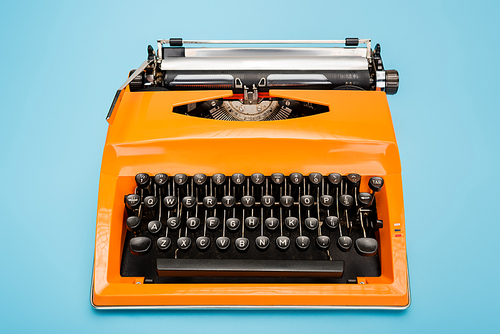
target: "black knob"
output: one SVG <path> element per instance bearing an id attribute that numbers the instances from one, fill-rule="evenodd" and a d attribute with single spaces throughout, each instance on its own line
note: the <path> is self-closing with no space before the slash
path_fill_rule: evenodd
<path id="1" fill-rule="evenodd" d="M 139 229 L 141 220 L 140 219 L 139 217 L 135 216 L 129 216 L 126 221 L 127 229 L 130 231 L 134 231 L 138 229 Z"/>
<path id="2" fill-rule="evenodd" d="M 358 201 L 360 205 L 362 208 L 366 208 L 370 206 L 372 199 L 372 195 L 369 193 L 365 193 L 363 192 L 358 194 Z"/>
<path id="3" fill-rule="evenodd" d="M 186 174 L 177 174 L 174 176 L 174 180 L 175 184 L 181 187 L 184 185 L 185 185 L 188 180 L 188 178 Z"/>
<path id="4" fill-rule="evenodd" d="M 354 187 L 358 187 L 360 183 L 361 177 L 359 174 L 352 173 L 347 175 L 347 180 L 350 185 Z"/>
<path id="5" fill-rule="evenodd" d="M 231 176 L 231 181 L 236 185 L 242 185 L 245 181 L 245 175 L 240 173 L 236 173 Z"/>
<path id="6" fill-rule="evenodd" d="M 139 188 L 146 188 L 149 184 L 150 178 L 148 174 L 144 173 L 140 173 L 136 175 L 135 178 L 136 183 Z"/>
<path id="7" fill-rule="evenodd" d="M 369 187 L 375 192 L 376 192 L 380 191 L 384 184 L 384 182 L 383 178 L 379 177 L 371 177 L 369 181 Z"/>
<path id="8" fill-rule="evenodd" d="M 278 185 L 278 186 L 282 184 L 285 178 L 283 174 L 281 173 L 273 173 L 271 176 L 271 182 L 272 180 L 273 184 Z"/>
<path id="9" fill-rule="evenodd" d="M 340 205 L 342 208 L 347 210 L 351 208 L 354 202 L 354 200 L 352 196 L 350 195 L 342 195 L 339 197 L 339 201 Z"/>
<path id="10" fill-rule="evenodd" d="M 207 179 L 207 176 L 204 174 L 198 173 L 193 176 L 194 183 L 198 186 L 203 186 L 205 183 Z"/>
<path id="11" fill-rule="evenodd" d="M 328 175 L 328 180 L 332 185 L 337 186 L 341 183 L 342 177 L 340 174 L 336 173 L 332 173 Z"/>
<path id="12" fill-rule="evenodd" d="M 215 185 L 218 186 L 222 185 L 224 184 L 226 180 L 226 176 L 223 174 L 219 173 L 212 175 L 212 179 Z"/>
<path id="13" fill-rule="evenodd" d="M 302 183 L 303 179 L 303 175 L 300 173 L 293 173 L 289 175 L 290 181 L 293 185 L 300 185 Z"/>
<path id="14" fill-rule="evenodd" d="M 128 208 L 133 209 L 138 208 L 141 203 L 141 199 L 139 195 L 135 194 L 125 195 L 125 202 Z"/>
<path id="15" fill-rule="evenodd" d="M 251 175 L 251 181 L 256 185 L 261 185 L 265 180 L 265 176 L 263 174 L 259 173 L 255 173 Z"/>
<path id="16" fill-rule="evenodd" d="M 160 173 L 155 175 L 154 180 L 155 184 L 162 188 L 166 186 L 168 179 L 168 175 L 163 173 Z"/>
<path id="17" fill-rule="evenodd" d="M 385 86 L 386 84 L 385 90 L 386 94 L 393 95 L 397 93 L 399 85 L 399 75 L 397 70 L 386 70 L 385 73 L 386 76 L 385 81 Z"/>

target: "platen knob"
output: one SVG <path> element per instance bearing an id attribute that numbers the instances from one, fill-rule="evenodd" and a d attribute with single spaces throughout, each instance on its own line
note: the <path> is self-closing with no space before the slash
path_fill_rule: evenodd
<path id="1" fill-rule="evenodd" d="M 393 95 L 397 93 L 399 85 L 399 75 L 397 70 L 386 70 L 386 76 L 385 81 L 386 89 L 385 87 L 386 94 Z"/>

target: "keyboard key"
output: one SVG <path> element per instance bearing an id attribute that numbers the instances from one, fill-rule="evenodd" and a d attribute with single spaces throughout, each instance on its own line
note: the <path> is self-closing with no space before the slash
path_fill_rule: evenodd
<path id="1" fill-rule="evenodd" d="M 245 181 L 245 175 L 240 173 L 236 173 L 231 176 L 231 180 L 234 185 L 242 185 Z"/>
<path id="2" fill-rule="evenodd" d="M 222 204 L 223 204 L 225 208 L 233 208 L 235 204 L 235 197 L 231 196 L 224 196 L 222 199 Z"/>
<path id="3" fill-rule="evenodd" d="M 182 204 L 184 208 L 188 210 L 192 209 L 196 206 L 197 202 L 195 197 L 191 196 L 185 196 L 182 200 Z"/>
<path id="4" fill-rule="evenodd" d="M 318 228 L 319 224 L 319 223 L 318 219 L 311 217 L 305 219 L 305 224 L 306 228 L 312 231 L 316 230 Z"/>
<path id="5" fill-rule="evenodd" d="M 274 206 L 275 202 L 275 200 L 273 196 L 268 195 L 264 195 L 263 197 L 262 195 L 261 201 L 262 205 L 267 208 L 272 208 Z"/>
<path id="6" fill-rule="evenodd" d="M 289 175 L 290 181 L 293 185 L 300 185 L 302 183 L 303 179 L 303 175 L 299 173 L 293 173 Z"/>
<path id="7" fill-rule="evenodd" d="M 129 247 L 131 252 L 135 255 L 139 255 L 144 254 L 148 252 L 151 246 L 151 239 L 147 237 L 134 237 L 130 240 Z"/>
<path id="8" fill-rule="evenodd" d="M 255 198 L 252 196 L 243 196 L 241 200 L 242 205 L 247 208 L 252 208 L 254 206 L 255 202 Z"/>
<path id="9" fill-rule="evenodd" d="M 177 186 L 181 187 L 185 185 L 188 180 L 188 178 L 186 174 L 176 174 L 174 177 L 174 181 Z"/>
<path id="10" fill-rule="evenodd" d="M 175 230 L 175 229 L 179 228 L 179 227 L 181 223 L 181 219 L 178 217 L 171 217 L 167 219 L 167 226 L 170 228 Z"/>
<path id="11" fill-rule="evenodd" d="M 361 181 L 361 177 L 359 174 L 351 173 L 352 174 L 348 174 L 347 177 L 348 184 L 349 184 L 353 187 L 359 187 L 360 181 Z"/>
<path id="12" fill-rule="evenodd" d="M 155 234 L 159 232 L 162 226 L 162 223 L 159 221 L 153 220 L 155 221 L 150 221 L 148 224 L 148 230 L 151 234 Z"/>
<path id="13" fill-rule="evenodd" d="M 377 253 L 378 245 L 377 240 L 372 238 L 358 238 L 356 241 L 356 248 L 359 254 L 363 255 L 364 256 L 372 256 L 376 254 Z"/>
<path id="14" fill-rule="evenodd" d="M 161 188 L 163 188 L 166 186 L 168 179 L 168 175 L 163 173 L 159 173 L 154 176 L 154 180 L 155 184 Z"/>
<path id="15" fill-rule="evenodd" d="M 216 197 L 212 196 L 207 196 L 203 198 L 203 203 L 206 208 L 211 209 L 215 207 L 217 203 L 217 201 Z"/>
<path id="16" fill-rule="evenodd" d="M 280 204 L 285 208 L 289 208 L 293 206 L 294 204 L 294 200 L 292 196 L 281 196 L 280 200 Z"/>
<path id="17" fill-rule="evenodd" d="M 289 248 L 290 244 L 290 240 L 288 237 L 284 236 L 281 236 L 276 239 L 276 244 L 278 248 L 279 249 L 283 251 L 287 250 Z"/>
<path id="18" fill-rule="evenodd" d="M 233 231 L 237 230 L 240 226 L 240 220 L 237 218 L 230 218 L 226 220 L 226 226 L 229 230 Z"/>
<path id="19" fill-rule="evenodd" d="M 339 223 L 339 221 L 338 217 L 334 216 L 328 216 L 327 218 L 326 216 L 325 222 L 326 226 L 330 229 L 334 229 L 338 227 Z"/>
<path id="20" fill-rule="evenodd" d="M 246 227 L 250 229 L 254 229 L 258 227 L 259 221 L 257 217 L 246 217 L 244 222 Z"/>
<path id="21" fill-rule="evenodd" d="M 357 199 L 358 197 L 358 202 L 362 208 L 368 208 L 371 203 L 372 199 L 372 195 L 369 193 L 361 192 L 363 193 L 359 193 Z"/>
<path id="22" fill-rule="evenodd" d="M 287 228 L 291 230 L 293 230 L 297 228 L 299 224 L 299 220 L 295 217 L 288 217 L 286 218 L 284 223 Z"/>
<path id="23" fill-rule="evenodd" d="M 306 236 L 300 236 L 296 238 L 296 245 L 300 250 L 304 250 L 308 249 L 308 248 L 310 244 L 310 239 Z"/>
<path id="24" fill-rule="evenodd" d="M 379 177 L 371 177 L 369 181 L 369 186 L 372 191 L 376 192 L 380 191 L 384 184 L 384 182 L 383 178 Z"/>
<path id="25" fill-rule="evenodd" d="M 347 210 L 351 208 L 353 206 L 354 202 L 354 200 L 352 196 L 348 195 L 342 195 L 340 196 L 339 197 L 339 203 L 342 208 Z"/>
<path id="26" fill-rule="evenodd" d="M 208 217 L 206 223 L 207 221 L 207 227 L 212 230 L 214 230 L 219 226 L 220 222 L 219 218 L 215 217 Z"/>
<path id="27" fill-rule="evenodd" d="M 212 175 L 212 179 L 213 183 L 217 186 L 220 186 L 224 184 L 226 180 L 226 176 L 223 174 L 219 173 Z"/>
<path id="28" fill-rule="evenodd" d="M 313 206 L 314 202 L 314 198 L 310 195 L 303 195 L 305 196 L 301 196 L 300 201 L 301 205 L 306 206 L 304 207 L 309 207 Z"/>
<path id="29" fill-rule="evenodd" d="M 171 239 L 167 237 L 159 237 L 157 241 L 157 246 L 160 251 L 164 251 L 168 250 L 171 244 Z"/>
<path id="30" fill-rule="evenodd" d="M 320 184 L 323 179 L 323 178 L 322 174 L 318 173 L 313 173 L 309 174 L 309 180 L 311 184 L 316 186 Z"/>
<path id="31" fill-rule="evenodd" d="M 336 173 L 332 173 L 328 175 L 328 180 L 332 185 L 337 186 L 341 183 L 342 178 L 340 174 Z"/>
<path id="32" fill-rule="evenodd" d="M 270 243 L 270 239 L 266 236 L 258 236 L 255 240 L 256 247 L 260 250 L 262 251 L 267 249 L 268 248 Z"/>
<path id="33" fill-rule="evenodd" d="M 343 251 L 349 251 L 352 245 L 352 239 L 348 236 L 340 236 L 338 240 L 338 244 L 339 248 Z"/>
<path id="34" fill-rule="evenodd" d="M 147 208 L 151 209 L 155 207 L 157 205 L 158 201 L 157 197 L 153 196 L 146 196 L 144 200 L 144 203 Z"/>
<path id="35" fill-rule="evenodd" d="M 259 173 L 255 173 L 251 175 L 251 181 L 252 181 L 254 185 L 261 185 L 265 180 L 265 178 L 263 174 Z"/>
<path id="36" fill-rule="evenodd" d="M 198 173 L 193 176 L 194 183 L 198 186 L 204 186 L 207 180 L 207 176 L 204 174 Z"/>
<path id="37" fill-rule="evenodd" d="M 140 173 L 136 175 L 135 178 L 136 183 L 139 188 L 145 188 L 149 185 L 150 179 L 149 175 L 145 173 Z"/>
<path id="38" fill-rule="evenodd" d="M 227 250 L 230 244 L 230 239 L 227 237 L 218 237 L 216 240 L 216 246 L 221 250 Z"/>
<path id="39" fill-rule="evenodd" d="M 196 245 L 199 250 L 204 250 L 208 249 L 208 248 L 210 244 L 210 240 L 208 237 L 204 236 L 201 236 L 196 239 Z"/>
<path id="40" fill-rule="evenodd" d="M 266 228 L 272 231 L 276 229 L 279 225 L 279 222 L 277 218 L 273 217 L 270 217 L 265 220 L 265 224 Z"/>
<path id="41" fill-rule="evenodd" d="M 177 204 L 177 197 L 173 196 L 165 196 L 163 200 L 164 205 L 169 209 L 173 209 L 176 208 Z"/>
<path id="42" fill-rule="evenodd" d="M 196 230 L 200 225 L 200 219 L 196 217 L 190 217 L 186 219 L 186 226 L 191 230 Z"/>
<path id="43" fill-rule="evenodd" d="M 129 216 L 126 221 L 127 229 L 130 231 L 134 231 L 139 229 L 141 220 L 140 219 L 139 217 L 135 216 Z"/>
<path id="44" fill-rule="evenodd" d="M 320 202 L 323 207 L 328 208 L 334 203 L 334 200 L 332 196 L 328 195 L 323 195 L 321 196 L 320 197 Z"/>
<path id="45" fill-rule="evenodd" d="M 324 249 L 328 249 L 330 245 L 330 238 L 327 236 L 318 236 L 316 239 L 316 243 L 319 248 Z"/>
<path id="46" fill-rule="evenodd" d="M 244 237 L 241 237 L 236 239 L 235 244 L 236 249 L 240 251 L 245 251 L 248 249 L 249 245 L 249 239 L 248 239 Z"/>
<path id="47" fill-rule="evenodd" d="M 128 208 L 133 209 L 138 208 L 141 202 L 141 199 L 139 195 L 134 194 L 130 194 L 130 195 L 125 196 L 125 202 Z"/>
<path id="48" fill-rule="evenodd" d="M 178 247 L 182 250 L 187 250 L 190 248 L 191 244 L 191 239 L 188 237 L 180 237 L 177 241 L 177 243 Z"/>
<path id="49" fill-rule="evenodd" d="M 285 177 L 282 173 L 273 173 L 270 178 L 273 184 L 279 186 L 282 184 L 283 184 Z"/>

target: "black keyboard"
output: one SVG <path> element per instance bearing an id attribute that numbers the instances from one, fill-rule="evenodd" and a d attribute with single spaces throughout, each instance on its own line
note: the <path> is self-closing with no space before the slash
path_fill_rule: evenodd
<path id="1" fill-rule="evenodd" d="M 384 225 L 377 217 L 376 194 L 384 185 L 381 177 L 367 177 L 356 174 L 341 175 L 336 173 L 325 175 L 318 173 L 303 175 L 299 173 L 265 175 L 258 173 L 248 176 L 238 173 L 231 175 L 218 174 L 172 175 L 139 173 L 135 178 L 137 186 L 125 199 L 127 231 L 121 266 L 121 275 L 127 277 L 145 277 L 145 283 L 248 282 L 303 282 L 356 283 L 356 277 L 380 277 L 380 263 L 376 231 Z M 360 193 L 360 187 L 370 191 Z"/>

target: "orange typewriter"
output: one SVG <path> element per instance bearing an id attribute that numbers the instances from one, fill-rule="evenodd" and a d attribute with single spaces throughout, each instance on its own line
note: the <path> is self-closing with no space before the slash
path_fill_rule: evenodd
<path id="1" fill-rule="evenodd" d="M 128 79 L 116 94 L 107 118 L 109 126 L 101 167 L 91 303 L 96 308 L 138 307 L 273 307 L 406 308 L 410 304 L 400 158 L 386 96 L 397 92 L 399 81 L 397 70 L 384 70 L 378 45 L 372 49 L 370 40 L 353 38 L 323 41 L 188 41 L 176 38 L 158 41 L 158 49 L 148 46 L 148 58 L 138 69 L 131 71 Z"/>

